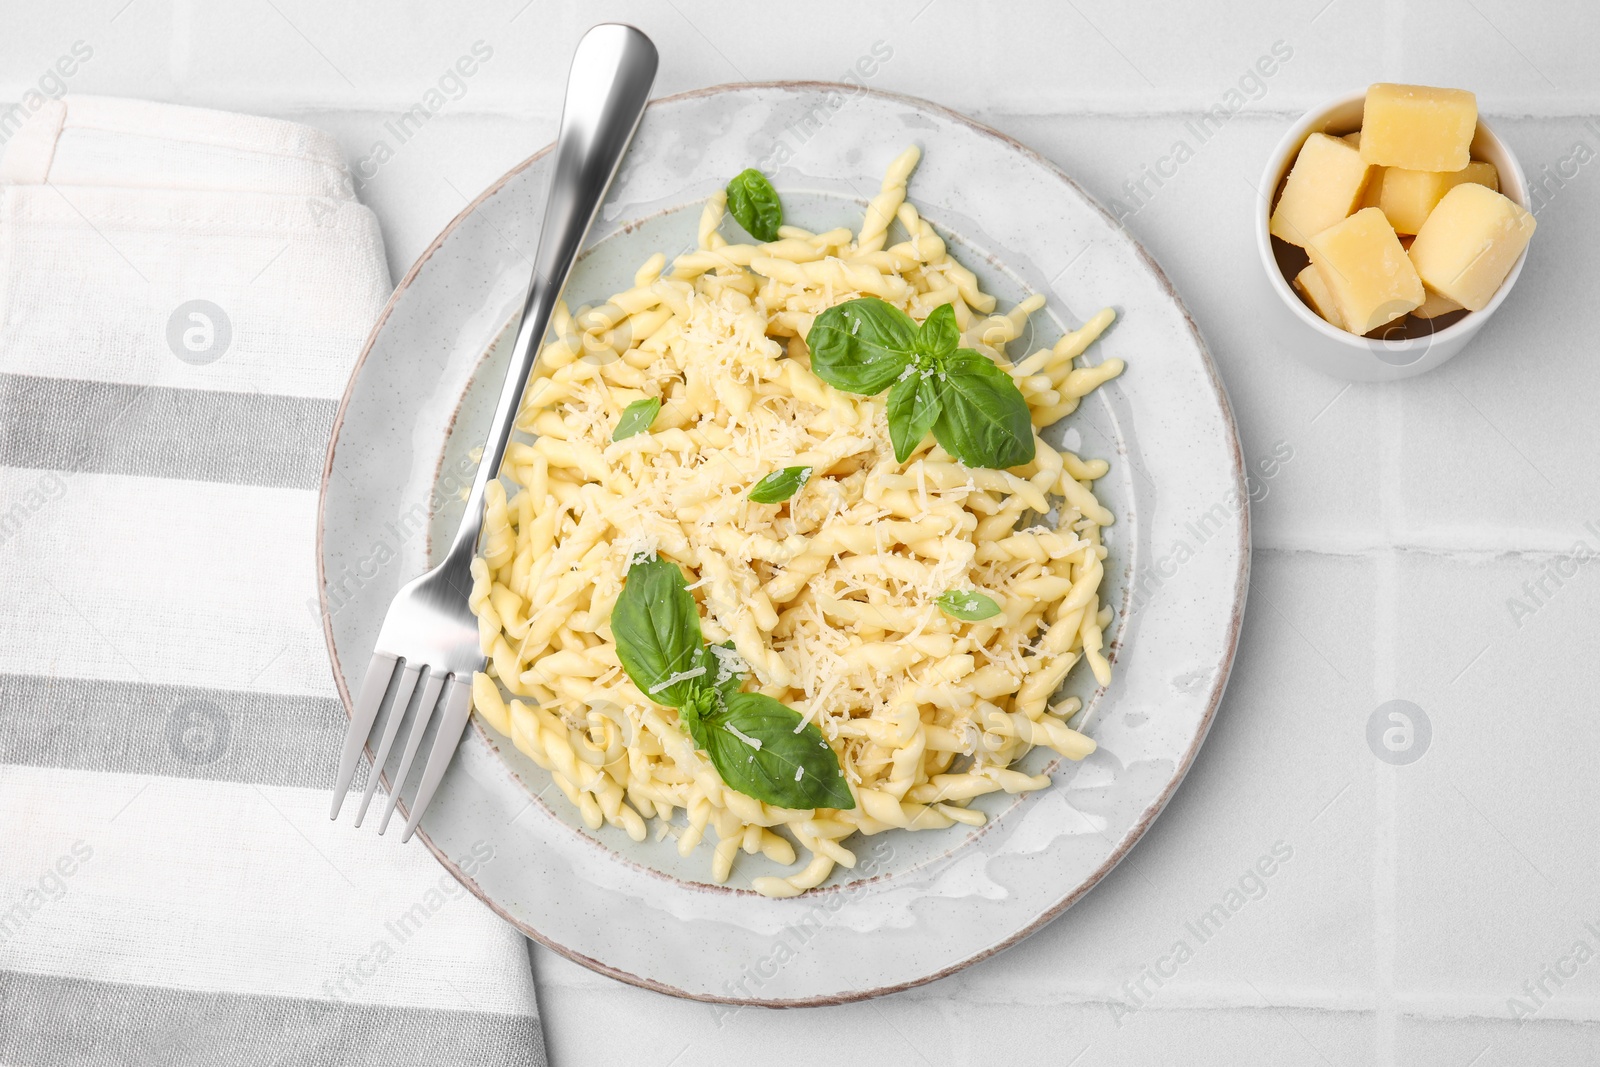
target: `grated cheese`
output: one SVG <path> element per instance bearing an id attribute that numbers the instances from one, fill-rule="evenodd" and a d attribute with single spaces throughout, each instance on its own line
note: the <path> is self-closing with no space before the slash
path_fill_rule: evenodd
<path id="1" fill-rule="evenodd" d="M 1053 423 L 1122 367 L 1114 358 L 1084 369 L 1073 360 L 1112 319 L 1108 312 L 1013 368 L 1004 351 L 1038 301 L 990 318 L 995 305 L 904 197 L 915 149 L 897 159 L 859 235 L 788 236 L 775 245 L 728 244 L 715 233 L 722 202 L 709 204 L 698 250 L 641 272 L 635 287 L 575 322 L 563 309 L 517 420 L 534 438 L 515 441 L 487 497 L 484 543 L 470 598 L 492 666 L 473 690 L 478 710 L 541 764 L 579 768 L 578 780 L 560 779 L 592 827 L 610 821 L 642 841 L 646 815 L 691 814 L 677 841 L 686 856 L 708 831 L 794 857 L 775 829 L 787 826 L 813 857 L 777 891 L 790 895 L 821 883 L 850 833 L 948 826 L 975 795 L 1047 785 L 1006 768 L 1037 744 L 1079 759 L 1093 747 L 1047 706 L 1067 672 L 1084 660 L 1104 685 L 1101 527 L 1112 520 L 1088 487 L 1106 468 L 1037 441 L 1038 459 L 1009 472 L 968 470 L 928 439 L 903 464 L 894 459 L 883 398 L 837 392 L 810 373 L 804 337 L 816 315 L 847 298 L 877 295 L 919 320 L 953 302 L 966 346 L 1049 388 L 1025 393 L 1036 427 Z M 608 620 L 630 564 L 659 554 L 686 568 L 721 686 L 740 676 L 817 725 L 859 798 L 857 808 L 838 812 L 787 812 L 732 795 L 666 709 L 647 699 L 673 684 L 708 674 L 703 664 L 639 693 L 621 669 Z M 627 720 L 626 756 L 599 768 L 558 751 L 583 744 L 581 707 L 601 700 L 642 710 Z M 952 588 L 984 593 L 1002 606 L 1001 615 L 972 624 L 945 616 L 933 602 Z M 800 466 L 805 489 L 780 506 L 751 504 L 748 490 L 765 472 Z M 650 396 L 662 402 L 650 432 L 609 440 L 626 405 Z M 716 849 L 712 877 L 725 881 L 737 850 Z M 897 218 L 909 238 L 891 246 L 881 223 Z M 1056 526 L 1040 525 L 1033 508 L 1047 502 Z M 617 359 L 589 360 L 583 353 L 610 349 Z M 935 372 L 909 365 L 900 377 Z M 760 740 L 731 731 L 755 751 Z"/>
<path id="2" fill-rule="evenodd" d="M 747 735 L 732 725 L 728 725 L 726 729 L 748 746 L 759 751 L 762 747 L 762 743 L 760 740 Z"/>
<path id="3" fill-rule="evenodd" d="M 672 674 L 649 688 L 648 693 L 653 696 L 680 682 L 705 675 L 708 669 L 703 665 Z"/>

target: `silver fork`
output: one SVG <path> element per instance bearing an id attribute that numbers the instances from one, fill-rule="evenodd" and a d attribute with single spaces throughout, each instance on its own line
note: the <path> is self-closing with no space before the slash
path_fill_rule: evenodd
<path id="1" fill-rule="evenodd" d="M 402 588 L 387 611 L 367 674 L 350 715 L 329 817 L 336 820 L 380 711 L 389 706 L 356 819 L 361 825 L 404 719 L 412 721 L 378 831 L 384 833 L 437 706 L 443 707 L 418 788 L 410 803 L 402 840 L 408 840 L 434 795 L 461 738 L 470 710 L 472 674 L 484 665 L 476 618 L 468 605 L 471 565 L 480 535 L 485 487 L 498 473 L 520 403 L 554 307 L 586 235 L 640 121 L 657 68 L 657 52 L 649 38 L 629 25 L 601 24 L 587 31 L 574 54 L 533 273 L 506 379 L 461 524 L 443 561 Z"/>

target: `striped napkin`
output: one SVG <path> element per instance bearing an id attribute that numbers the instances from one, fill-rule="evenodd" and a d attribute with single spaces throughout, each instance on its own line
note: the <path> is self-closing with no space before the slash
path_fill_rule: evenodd
<path id="1" fill-rule="evenodd" d="M 343 721 L 316 611 L 314 544 L 318 487 L 327 436 L 351 366 L 391 287 L 374 215 L 354 199 L 338 147 L 325 133 L 289 123 L 135 101 L 71 97 L 46 101 L 6 142 L 0 160 L 0 772 L 0 1065 L 98 1064 L 545 1064 L 525 940 L 458 885 L 423 848 L 326 818 Z"/>

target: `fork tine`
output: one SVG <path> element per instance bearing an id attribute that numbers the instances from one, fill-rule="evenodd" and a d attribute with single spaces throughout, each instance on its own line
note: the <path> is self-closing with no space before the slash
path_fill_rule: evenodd
<path id="1" fill-rule="evenodd" d="M 380 836 L 384 833 L 401 794 L 411 766 L 435 709 L 445 678 L 444 673 L 435 671 L 430 673 L 397 770 L 391 779 L 391 790 L 378 829 Z"/>
<path id="2" fill-rule="evenodd" d="M 409 815 L 401 840 L 408 842 L 444 775 L 458 745 L 471 709 L 471 695 L 470 674 L 466 681 L 457 673 L 451 680 L 451 685 L 431 752 L 416 794 L 409 809 Z"/>
<path id="3" fill-rule="evenodd" d="M 353 708 L 344 741 L 330 809 L 330 819 L 337 819 L 359 764 L 361 753 L 392 681 L 397 657 L 376 651 L 371 660 L 360 691 Z"/>
<path id="4" fill-rule="evenodd" d="M 364 791 L 355 821 L 357 828 L 361 825 L 377 787 L 381 771 L 385 764 L 424 665 L 406 662 L 395 690 L 395 694 L 379 745 L 371 761 L 369 778 Z"/>

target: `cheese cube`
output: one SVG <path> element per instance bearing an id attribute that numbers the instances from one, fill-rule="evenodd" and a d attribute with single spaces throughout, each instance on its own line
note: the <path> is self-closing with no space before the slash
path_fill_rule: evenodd
<path id="1" fill-rule="evenodd" d="M 1293 285 L 1311 309 L 1323 319 L 1342 331 L 1345 327 L 1333 302 L 1332 294 L 1323 282 L 1320 274 L 1315 266 L 1308 265 L 1293 279 Z"/>
<path id="2" fill-rule="evenodd" d="M 1447 189 L 1445 182 L 1447 172 L 1419 171 L 1396 167 L 1385 168 L 1385 181 L 1378 204 L 1397 233 L 1416 234 L 1423 222 Z"/>
<path id="3" fill-rule="evenodd" d="M 1367 163 L 1418 171 L 1459 171 L 1470 163 L 1470 146 L 1478 124 L 1475 94 L 1461 90 L 1381 83 L 1370 86 L 1365 99 L 1360 154 Z"/>
<path id="4" fill-rule="evenodd" d="M 1380 167 L 1372 167 L 1372 173 L 1358 206 L 1358 210 L 1369 207 L 1379 207 L 1381 203 L 1383 180 L 1388 168 Z"/>
<path id="5" fill-rule="evenodd" d="M 1451 184 L 1452 189 L 1455 184 L 1470 183 L 1479 184 L 1496 191 L 1500 191 L 1497 168 L 1491 163 L 1479 161 L 1472 161 L 1462 171 L 1456 172 L 1457 180 Z"/>
<path id="6" fill-rule="evenodd" d="M 1355 207 L 1365 187 L 1370 169 L 1362 160 L 1360 153 L 1342 140 L 1319 133 L 1312 133 L 1301 148 L 1270 220 L 1269 233 L 1291 244 L 1304 247 L 1312 236 L 1347 217 Z"/>
<path id="7" fill-rule="evenodd" d="M 1463 183 L 1447 192 L 1424 223 L 1408 253 L 1417 273 L 1430 288 L 1474 311 L 1485 308 L 1525 248 L 1537 224 L 1531 214 L 1501 194 L 1477 183 Z"/>
<path id="8" fill-rule="evenodd" d="M 1462 305 L 1450 298 L 1436 292 L 1424 285 L 1425 298 L 1422 304 L 1411 313 L 1420 318 L 1431 319 L 1453 311 L 1462 310 Z"/>
<path id="9" fill-rule="evenodd" d="M 1342 136 L 1341 139 L 1353 147 L 1359 149 L 1361 132 L 1358 130 Z"/>
<path id="10" fill-rule="evenodd" d="M 1366 208 L 1313 237 L 1306 248 L 1313 265 L 1317 268 L 1348 331 L 1365 334 L 1403 316 L 1422 304 L 1425 296 L 1421 280 L 1381 209 Z"/>
<path id="11" fill-rule="evenodd" d="M 1434 172 L 1416 171 L 1399 168 L 1383 168 L 1384 177 L 1378 204 L 1398 233 L 1415 234 L 1443 195 L 1460 183 L 1471 182 L 1498 190 L 1498 176 L 1492 164 L 1475 162 L 1460 170 L 1452 172 Z"/>

